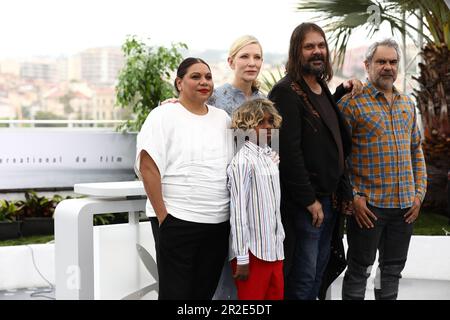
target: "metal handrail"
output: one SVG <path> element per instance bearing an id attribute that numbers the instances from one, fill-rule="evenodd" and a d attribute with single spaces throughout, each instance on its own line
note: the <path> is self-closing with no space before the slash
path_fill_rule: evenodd
<path id="1" fill-rule="evenodd" d="M 50 124 L 55 125 L 53 124 L 67 125 L 69 128 L 75 125 L 82 125 L 91 124 L 98 125 L 102 124 L 117 125 L 126 122 L 125 120 L 0 120 L 0 124 L 7 124 L 11 127 L 15 127 L 16 125 L 25 124 L 32 124 L 33 126 L 37 124 Z"/>

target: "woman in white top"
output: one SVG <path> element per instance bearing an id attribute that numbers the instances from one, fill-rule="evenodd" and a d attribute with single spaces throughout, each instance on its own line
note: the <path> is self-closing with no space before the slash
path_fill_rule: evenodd
<path id="1" fill-rule="evenodd" d="M 266 97 L 259 91 L 259 84 L 257 79 L 263 63 L 263 52 L 262 47 L 258 39 L 251 35 L 244 35 L 239 37 L 231 44 L 228 55 L 227 61 L 231 70 L 233 71 L 233 78 L 231 82 L 214 89 L 213 93 L 207 103 L 225 111 L 231 116 L 234 110 L 236 110 L 240 105 L 249 100 Z M 237 291 L 232 276 L 232 271 L 227 258 L 224 262 L 224 268 L 214 298 L 222 300 L 237 299 Z M 166 106 L 168 102 L 174 102 L 179 101 L 175 98 L 171 98 L 161 103 Z"/>
<path id="2" fill-rule="evenodd" d="M 213 83 L 210 68 L 203 60 L 196 58 L 187 58 L 179 66 L 174 86 L 179 93 L 178 102 L 166 104 L 151 111 L 137 138 L 137 157 L 135 169 L 142 180 L 149 200 L 147 204 L 147 216 L 156 215 L 159 223 L 158 265 L 159 279 L 159 299 L 211 299 L 217 286 L 224 260 L 227 254 L 229 229 L 229 194 L 226 184 L 227 178 L 226 171 L 228 160 L 228 141 L 227 130 L 230 125 L 230 119 L 224 111 L 206 104 L 213 91 Z"/>

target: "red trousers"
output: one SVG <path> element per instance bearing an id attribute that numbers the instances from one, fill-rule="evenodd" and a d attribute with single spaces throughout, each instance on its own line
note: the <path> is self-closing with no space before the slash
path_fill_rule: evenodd
<path id="1" fill-rule="evenodd" d="M 283 260 L 271 262 L 261 260 L 255 257 L 253 254 L 249 253 L 250 257 L 249 262 L 249 275 L 247 280 L 235 280 L 239 300 L 283 300 L 284 295 Z M 233 274 L 236 272 L 237 259 L 233 259 L 231 263 Z"/>

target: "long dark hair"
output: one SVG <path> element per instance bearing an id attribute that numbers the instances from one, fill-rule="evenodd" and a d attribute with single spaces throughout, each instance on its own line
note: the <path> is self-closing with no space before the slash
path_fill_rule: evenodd
<path id="1" fill-rule="evenodd" d="M 177 70 L 177 73 L 176 78 L 174 81 L 174 86 L 178 94 L 179 93 L 180 93 L 178 88 L 177 85 L 177 80 L 178 78 L 182 79 L 186 74 L 190 66 L 191 66 L 198 63 L 202 63 L 206 65 L 211 72 L 211 69 L 210 67 L 205 61 L 200 58 L 190 57 L 188 57 L 181 62 Z"/>
<path id="2" fill-rule="evenodd" d="M 307 33 L 312 32 L 318 32 L 324 38 L 326 46 L 327 55 L 325 63 L 325 69 L 322 75 L 322 80 L 329 81 L 332 79 L 333 75 L 329 48 L 326 39 L 324 31 L 317 25 L 313 23 L 303 23 L 295 28 L 291 36 L 290 43 L 289 51 L 288 60 L 286 64 L 286 71 L 294 81 L 299 82 L 301 79 L 303 74 L 302 71 L 304 63 L 302 53 L 302 45 L 304 40 Z"/>

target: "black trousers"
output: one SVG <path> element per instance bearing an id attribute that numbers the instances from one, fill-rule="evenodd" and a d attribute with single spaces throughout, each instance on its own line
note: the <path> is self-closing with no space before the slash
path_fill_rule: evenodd
<path id="1" fill-rule="evenodd" d="M 174 217 L 169 214 L 159 228 L 159 255 L 158 259 L 159 285 L 159 300 L 185 300 L 189 299 L 200 300 L 211 300 L 216 289 L 221 273 L 224 261 L 228 253 L 229 221 L 217 224 L 196 223 L 182 220 Z"/>
<path id="2" fill-rule="evenodd" d="M 342 289 L 342 298 L 345 300 L 361 300 L 365 298 L 366 286 L 367 280 L 371 273 L 372 266 L 375 260 L 377 251 L 379 251 L 379 267 L 380 281 L 376 281 L 374 291 L 376 300 L 396 300 L 398 293 L 399 283 L 407 258 L 410 240 L 413 233 L 413 224 L 406 223 L 404 215 L 409 209 L 389 208 L 379 208 L 368 205 L 368 208 L 377 216 L 378 220 L 374 221 L 374 228 L 369 229 L 365 228 L 360 228 L 357 224 L 356 220 L 353 216 L 348 220 L 347 229 L 348 253 L 348 267 L 344 277 Z"/>
<path id="3" fill-rule="evenodd" d="M 150 217 L 149 219 L 151 224 L 152 232 L 154 240 L 155 245 L 156 259 L 157 266 L 159 267 L 159 222 L 157 218 L 158 217 Z"/>

